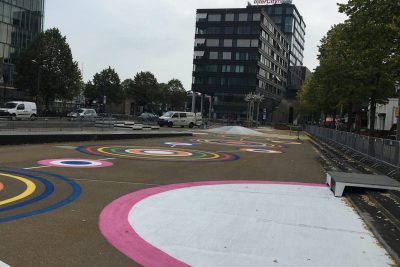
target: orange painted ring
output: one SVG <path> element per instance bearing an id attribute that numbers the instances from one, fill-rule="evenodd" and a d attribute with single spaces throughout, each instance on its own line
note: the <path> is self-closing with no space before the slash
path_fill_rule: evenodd
<path id="1" fill-rule="evenodd" d="M 0 182 L 0 190 L 1 192 L 4 188 L 4 184 Z"/>

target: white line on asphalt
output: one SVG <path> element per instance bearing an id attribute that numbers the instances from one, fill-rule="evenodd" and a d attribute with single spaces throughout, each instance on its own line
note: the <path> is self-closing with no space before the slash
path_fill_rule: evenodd
<path id="1" fill-rule="evenodd" d="M 52 166 L 37 166 L 39 167 L 35 167 L 23 168 L 26 170 L 35 169 L 48 168 Z"/>
<path id="2" fill-rule="evenodd" d="M 106 158 L 104 159 L 99 159 L 99 161 L 105 161 L 110 160 L 114 160 L 117 158 Z"/>
<path id="3" fill-rule="evenodd" d="M 160 186 L 163 184 L 159 184 L 143 183 L 128 182 L 120 181 L 116 181 L 104 180 L 88 179 L 84 179 L 80 178 L 82 179 L 75 179 L 73 180 L 80 181 L 94 182 L 109 183 L 124 184 L 141 185 L 156 186 Z"/>

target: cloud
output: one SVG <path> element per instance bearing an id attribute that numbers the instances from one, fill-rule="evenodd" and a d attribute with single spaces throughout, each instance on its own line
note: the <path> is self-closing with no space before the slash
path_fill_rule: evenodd
<path id="1" fill-rule="evenodd" d="M 66 36 L 72 50 L 74 57 L 84 69 L 84 80 L 90 80 L 94 74 L 109 66 L 114 67 L 122 79 L 133 78 L 136 73 L 142 71 L 150 71 L 154 73 L 160 82 L 166 82 L 174 77 L 181 80 L 188 91 L 191 87 L 192 74 L 192 61 L 194 38 L 196 9 L 205 8 L 238 8 L 247 6 L 247 1 L 237 0 L 185 0 L 166 0 L 154 1 L 120 0 L 109 1 L 103 0 L 68 1 L 58 0 L 46 1 L 45 28 L 56 27 Z M 294 2 L 302 15 L 307 25 L 306 34 L 306 43 L 304 64 L 313 70 L 317 63 L 316 57 L 319 41 L 332 25 L 344 20 L 344 16 L 338 14 L 335 0 L 316 1 L 296 0 Z"/>

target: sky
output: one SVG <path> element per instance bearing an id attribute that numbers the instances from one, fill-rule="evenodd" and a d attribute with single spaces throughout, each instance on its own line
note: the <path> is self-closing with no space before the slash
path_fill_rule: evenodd
<path id="1" fill-rule="evenodd" d="M 74 60 L 79 62 L 85 82 L 92 79 L 93 75 L 110 66 L 116 70 L 121 80 L 134 77 L 139 71 L 149 71 L 153 73 L 159 82 L 167 82 L 174 78 L 181 80 L 186 90 L 191 88 L 194 42 L 196 15 L 196 9 L 205 8 L 244 8 L 247 4 L 247 0 L 161 0 L 157 1 L 147 0 L 86 0 L 82 1 L 74 0 L 47 0 L 45 14 L 45 29 L 57 27 L 65 37 L 71 48 Z M 306 31 L 306 41 L 303 64 L 312 70 L 318 65 L 317 55 L 319 42 L 332 25 L 342 22 L 347 18 L 342 14 L 338 13 L 337 2 L 342 2 L 346 0 L 293 0 L 307 26 Z"/>

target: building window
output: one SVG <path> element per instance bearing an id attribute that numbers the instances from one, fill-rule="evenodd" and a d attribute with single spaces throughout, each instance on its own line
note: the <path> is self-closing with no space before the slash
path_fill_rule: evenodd
<path id="1" fill-rule="evenodd" d="M 276 7 L 275 10 L 275 14 L 277 15 L 281 15 L 282 13 L 282 7 Z"/>
<path id="2" fill-rule="evenodd" d="M 238 60 L 248 60 L 249 58 L 249 54 L 245 52 L 236 52 L 235 59 Z"/>
<path id="3" fill-rule="evenodd" d="M 232 57 L 232 53 L 230 52 L 223 52 L 222 59 L 225 60 L 231 60 Z"/>
<path id="4" fill-rule="evenodd" d="M 194 84 L 204 84 L 204 78 L 200 77 L 195 77 L 194 80 Z"/>
<path id="5" fill-rule="evenodd" d="M 220 82 L 219 78 L 215 77 L 209 77 L 208 80 L 208 85 L 216 85 L 220 84 Z"/>
<path id="6" fill-rule="evenodd" d="M 220 27 L 208 27 L 207 30 L 207 34 L 220 34 Z"/>
<path id="7" fill-rule="evenodd" d="M 238 39 L 237 42 L 237 47 L 250 47 L 251 42 L 250 41 L 249 39 Z"/>
<path id="8" fill-rule="evenodd" d="M 232 27 L 225 27 L 224 32 L 226 34 L 233 34 L 234 32 L 234 28 Z"/>
<path id="9" fill-rule="evenodd" d="M 260 21 L 261 15 L 260 17 L 260 13 L 254 13 L 253 16 L 253 21 Z"/>
<path id="10" fill-rule="evenodd" d="M 247 21 L 248 19 L 248 14 L 246 13 L 239 13 L 239 21 Z"/>
<path id="11" fill-rule="evenodd" d="M 234 21 L 234 14 L 226 14 L 225 17 L 225 21 Z"/>
<path id="12" fill-rule="evenodd" d="M 195 39 L 195 47 L 201 47 L 205 45 L 205 39 Z"/>
<path id="13" fill-rule="evenodd" d="M 218 47 L 219 45 L 219 39 L 207 39 L 206 45 L 208 46 L 206 47 Z"/>
<path id="14" fill-rule="evenodd" d="M 209 52 L 209 59 L 218 59 L 218 52 Z"/>
<path id="15" fill-rule="evenodd" d="M 250 34 L 251 32 L 251 27 L 249 26 L 239 26 L 237 29 L 237 33 L 240 34 Z"/>
<path id="16" fill-rule="evenodd" d="M 194 59 L 202 59 L 204 55 L 205 52 L 203 51 L 194 51 Z"/>
<path id="17" fill-rule="evenodd" d="M 232 47 L 232 39 L 224 39 L 224 41 L 223 46 L 226 47 Z"/>
<path id="18" fill-rule="evenodd" d="M 221 14 L 209 14 L 208 17 L 208 21 L 212 22 L 216 22 L 221 21 Z"/>
<path id="19" fill-rule="evenodd" d="M 259 41 L 258 39 L 255 39 L 251 40 L 251 47 L 258 47 Z"/>
<path id="20" fill-rule="evenodd" d="M 218 65 L 206 65 L 205 67 L 205 71 L 208 72 L 217 72 L 218 70 Z"/>
<path id="21" fill-rule="evenodd" d="M 196 15 L 196 20 L 197 22 L 203 20 L 205 20 L 207 17 L 207 13 L 200 13 Z"/>

